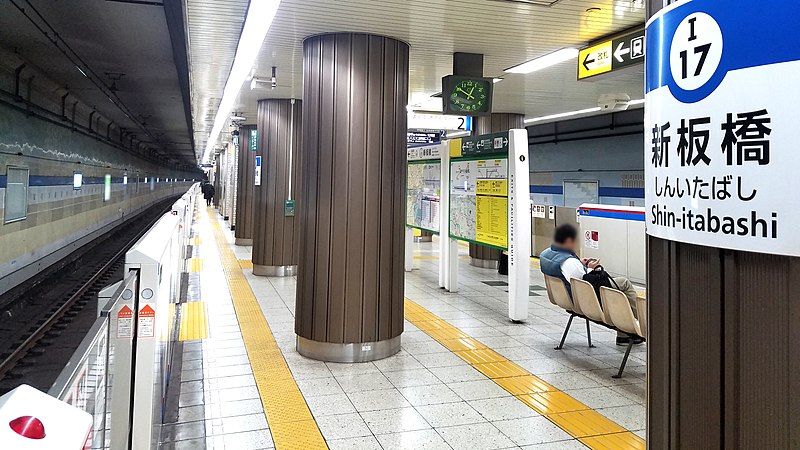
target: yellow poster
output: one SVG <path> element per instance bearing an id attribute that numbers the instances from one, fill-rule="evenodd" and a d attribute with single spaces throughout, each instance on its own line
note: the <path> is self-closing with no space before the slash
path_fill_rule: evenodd
<path id="1" fill-rule="evenodd" d="M 507 197 L 496 197 L 492 196 L 478 195 L 476 199 L 476 241 L 504 248 L 508 248 L 508 201 Z M 497 181 L 495 180 L 484 180 L 487 181 Z"/>
<path id="2" fill-rule="evenodd" d="M 508 195 L 508 179 L 478 179 L 476 183 L 476 194 L 479 195 L 504 196 Z"/>

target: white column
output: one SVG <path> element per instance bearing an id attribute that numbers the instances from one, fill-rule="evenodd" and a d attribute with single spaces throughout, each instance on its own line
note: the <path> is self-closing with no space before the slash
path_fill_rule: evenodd
<path id="1" fill-rule="evenodd" d="M 410 273 L 413 269 L 413 257 L 414 249 L 413 245 L 414 235 L 413 231 L 414 229 L 410 227 L 406 227 L 405 238 L 405 271 Z"/>
<path id="2" fill-rule="evenodd" d="M 513 321 L 526 321 L 528 314 L 528 305 L 530 278 L 531 227 L 529 184 L 528 137 L 526 129 L 511 129 L 509 133 L 509 147 L 508 162 L 509 166 L 508 229 L 509 300 L 508 304 L 509 318 Z"/>

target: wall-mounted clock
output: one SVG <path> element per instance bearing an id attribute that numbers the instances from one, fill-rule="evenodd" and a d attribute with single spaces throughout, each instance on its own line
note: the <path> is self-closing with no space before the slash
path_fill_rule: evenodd
<path id="1" fill-rule="evenodd" d="M 443 114 L 449 114 L 479 116 L 491 114 L 492 104 L 493 83 L 492 78 L 458 76 L 452 75 L 442 78 Z"/>

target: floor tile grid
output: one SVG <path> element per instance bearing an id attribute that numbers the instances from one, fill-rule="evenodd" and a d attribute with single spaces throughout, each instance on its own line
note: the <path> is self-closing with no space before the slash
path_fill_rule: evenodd
<path id="1" fill-rule="evenodd" d="M 295 381 L 292 377 L 280 350 L 276 344 L 269 326 L 265 319 L 256 299 L 243 274 L 236 256 L 230 248 L 214 212 L 209 209 L 208 217 L 212 224 L 223 269 L 227 280 L 234 306 L 263 406 L 276 448 L 281 449 L 305 449 L 328 448 Z"/>
<path id="2" fill-rule="evenodd" d="M 344 394 L 338 382 L 338 378 L 334 378 L 324 363 L 313 363 L 299 356 L 294 350 L 293 318 L 294 306 L 294 286 L 295 280 L 291 278 L 271 278 L 267 279 L 246 274 L 249 282 L 255 291 L 267 318 L 272 326 L 279 344 L 290 367 L 295 372 L 298 367 L 307 367 L 311 369 L 303 369 L 299 377 L 328 377 L 330 380 L 298 380 L 305 394 L 304 382 L 325 381 L 325 390 L 321 391 L 314 388 L 313 394 L 325 394 L 318 397 L 306 395 L 313 413 L 319 419 L 319 409 L 323 409 L 322 414 L 328 413 L 323 406 L 317 408 L 316 404 L 325 405 L 321 400 L 329 396 L 329 404 L 340 404 L 339 412 L 347 412 L 344 416 L 353 419 L 352 415 L 355 411 L 348 397 Z M 500 297 L 487 302 L 487 307 L 481 306 L 480 308 L 491 313 L 482 315 L 474 314 L 481 319 L 493 324 L 493 330 L 502 329 L 509 332 L 509 336 L 501 333 L 504 339 L 511 341 L 511 336 L 525 326 L 507 324 L 501 321 L 504 314 L 505 304 L 505 293 L 493 287 L 494 295 Z M 439 360 L 450 361 L 441 354 L 432 354 L 412 355 L 407 353 L 405 349 L 411 343 L 423 338 L 414 333 L 423 333 L 407 322 L 406 327 L 407 332 L 403 335 L 404 349 L 401 353 L 387 360 L 401 359 L 405 361 L 412 361 L 413 367 L 420 367 L 421 363 L 417 359 L 427 364 L 442 365 Z M 442 292 L 435 286 L 436 268 L 435 263 L 431 263 L 431 270 L 416 271 L 407 278 L 407 292 L 415 288 L 411 286 L 416 282 L 421 282 L 427 284 L 426 288 L 434 292 Z M 468 288 L 486 278 L 489 271 L 473 268 L 465 264 L 460 272 L 466 269 L 467 272 L 480 272 L 473 279 L 462 276 L 459 284 Z M 436 304 L 430 308 L 442 310 L 442 306 L 447 307 L 448 297 L 429 296 Z M 246 260 L 249 256 L 250 247 L 234 247 L 239 258 Z M 333 439 L 322 426 L 325 437 L 329 439 L 329 443 L 346 443 L 349 439 Z M 440 435 L 454 436 L 465 433 L 450 433 L 444 428 L 436 428 Z M 539 334 L 547 339 L 548 348 L 552 353 L 553 337 Z M 467 313 L 452 307 L 452 312 L 457 313 L 464 317 L 473 317 Z M 385 364 L 380 364 L 380 369 L 385 376 L 393 372 L 386 370 Z M 271 317 L 270 312 L 280 312 L 283 317 L 276 319 Z M 462 400 L 448 389 L 450 395 L 456 397 L 446 399 L 450 401 L 457 401 Z M 352 437 L 353 442 L 357 441 L 361 444 L 365 444 L 363 437 Z M 427 380 L 432 378 L 438 382 L 437 378 L 428 372 L 423 378 Z M 420 274 L 427 278 L 434 278 L 430 281 L 420 280 Z M 409 367 L 398 366 L 400 367 L 388 367 L 388 369 L 404 369 Z M 415 369 L 424 375 L 428 369 Z M 502 348 L 498 349 L 504 351 L 516 349 L 516 347 L 507 349 Z M 629 382 L 632 378 L 621 380 L 622 383 Z M 461 365 L 466 363 L 454 356 Z M 532 315 L 532 323 L 537 319 L 536 315 Z M 486 296 L 487 292 L 481 292 L 482 299 Z M 613 353 L 618 351 L 613 347 L 609 351 Z M 560 326 L 557 330 L 559 339 L 561 330 Z M 407 395 L 407 391 L 415 388 L 407 388 L 403 395 Z M 400 432 L 395 434 L 405 435 L 409 433 Z M 465 304 L 465 310 L 476 310 L 473 308 L 467 308 Z M 485 424 L 493 429 L 497 431 L 491 424 Z M 384 441 L 382 436 L 378 434 L 379 440 Z M 444 351 L 450 351 L 443 347 L 438 346 Z M 431 339 L 427 335 L 423 335 L 427 339 Z M 403 371 L 396 371 L 397 375 Z M 361 420 L 361 427 L 363 427 L 363 420 Z M 519 342 L 515 345 L 524 345 Z M 611 380 L 610 373 L 607 379 Z M 473 303 L 471 298 L 468 303 Z M 283 339 L 277 337 L 283 335 Z M 445 311 L 441 313 L 447 315 Z M 560 312 L 558 317 L 562 317 Z M 361 418 L 356 414 L 356 418 Z M 346 402 L 347 407 L 343 406 Z"/>
<path id="3" fill-rule="evenodd" d="M 625 438 L 616 435 L 611 438 L 614 442 L 626 442 L 629 448 L 645 448 L 643 440 L 587 406 L 567 395 L 515 364 L 496 352 L 488 348 L 478 340 L 470 337 L 414 302 L 406 299 L 405 310 L 410 322 L 452 351 L 466 362 L 568 433 L 577 439 L 612 434 L 626 434 Z M 593 448 L 602 448 L 603 440 L 594 438 L 591 442 L 583 442 Z"/>

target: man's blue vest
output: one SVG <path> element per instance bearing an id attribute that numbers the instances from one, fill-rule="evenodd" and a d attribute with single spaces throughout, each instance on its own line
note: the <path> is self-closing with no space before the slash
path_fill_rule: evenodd
<path id="1" fill-rule="evenodd" d="M 571 258 L 575 258 L 579 259 L 575 253 L 566 249 L 555 246 L 554 245 L 540 253 L 540 267 L 542 272 L 547 275 L 561 279 L 564 283 L 571 298 L 571 287 L 569 281 L 564 276 L 561 269 L 561 265 L 567 260 Z"/>

